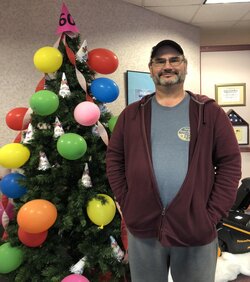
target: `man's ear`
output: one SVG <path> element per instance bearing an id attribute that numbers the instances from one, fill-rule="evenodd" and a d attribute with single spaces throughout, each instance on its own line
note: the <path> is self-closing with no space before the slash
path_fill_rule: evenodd
<path id="1" fill-rule="evenodd" d="M 150 63 L 148 63 L 148 67 L 150 72 L 151 75 L 152 73 L 152 64 Z"/>

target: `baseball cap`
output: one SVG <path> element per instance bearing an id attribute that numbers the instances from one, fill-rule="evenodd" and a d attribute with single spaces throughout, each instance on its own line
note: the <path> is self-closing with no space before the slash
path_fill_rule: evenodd
<path id="1" fill-rule="evenodd" d="M 150 59 L 151 57 L 151 59 L 155 57 L 160 49 L 163 47 L 170 47 L 174 49 L 182 55 L 184 55 L 184 52 L 182 48 L 179 44 L 172 40 L 164 40 L 160 42 L 152 48 Z"/>

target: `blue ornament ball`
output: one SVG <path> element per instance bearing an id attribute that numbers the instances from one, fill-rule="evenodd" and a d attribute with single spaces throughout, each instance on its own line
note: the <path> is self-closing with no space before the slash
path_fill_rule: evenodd
<path id="1" fill-rule="evenodd" d="M 119 94 L 119 88 L 117 84 L 112 80 L 107 78 L 98 78 L 94 80 L 93 81 L 90 88 L 91 92 L 95 98 L 99 101 L 104 103 L 108 103 L 112 102 L 117 99 L 117 98 Z"/>
<path id="2" fill-rule="evenodd" d="M 26 187 L 22 186 L 19 182 L 19 180 L 24 179 L 25 179 L 25 176 L 21 174 L 17 173 L 10 173 L 6 175 L 5 175 L 0 182 L 0 188 L 1 192 L 9 198 L 10 198 L 14 199 L 19 198 L 24 195 L 27 191 Z"/>

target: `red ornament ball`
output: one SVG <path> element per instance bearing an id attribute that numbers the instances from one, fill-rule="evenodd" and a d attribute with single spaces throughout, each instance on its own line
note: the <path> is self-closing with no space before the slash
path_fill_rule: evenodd
<path id="1" fill-rule="evenodd" d="M 109 50 L 104 48 L 99 48 L 89 51 L 88 56 L 88 63 L 89 67 L 98 73 L 103 74 L 110 74 L 116 71 L 119 62 L 117 57 L 116 54 Z"/>

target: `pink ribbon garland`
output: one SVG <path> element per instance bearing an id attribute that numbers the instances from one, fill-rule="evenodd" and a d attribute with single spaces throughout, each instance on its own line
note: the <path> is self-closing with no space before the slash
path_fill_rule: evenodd
<path id="1" fill-rule="evenodd" d="M 107 132 L 104 126 L 98 121 L 97 124 L 98 131 L 100 135 L 100 136 L 105 144 L 106 144 L 107 147 L 109 140 Z"/>
<path id="2" fill-rule="evenodd" d="M 2 225 L 4 229 L 4 233 L 3 233 L 1 238 L 2 240 L 6 240 L 8 236 L 6 230 L 7 227 L 9 223 L 9 218 L 7 214 L 4 209 L 1 219 Z M 1 199 L 1 203 L 3 208 L 6 209 L 9 201 L 8 197 L 6 195 L 2 194 Z"/>

